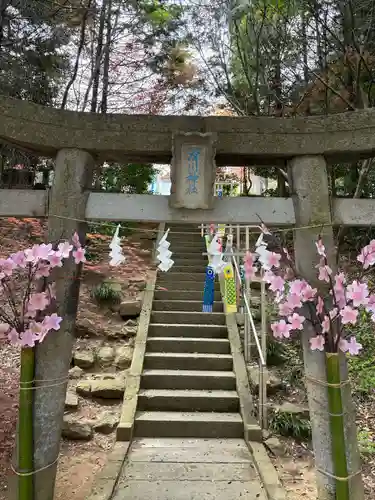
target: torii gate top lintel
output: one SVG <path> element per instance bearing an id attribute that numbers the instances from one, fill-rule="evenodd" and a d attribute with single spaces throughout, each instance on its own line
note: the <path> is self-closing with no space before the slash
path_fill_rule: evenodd
<path id="1" fill-rule="evenodd" d="M 216 135 L 216 165 L 227 165 L 276 164 L 300 155 L 323 155 L 330 161 L 358 159 L 375 155 L 375 112 L 370 110 L 316 117 L 276 118 L 262 117 L 233 117 L 165 116 L 112 114 L 104 115 L 55 109 L 16 99 L 0 96 L 0 141 L 46 156 L 55 157 L 58 151 L 65 148 L 74 148 L 84 150 L 103 160 L 169 163 L 171 159 L 172 137 L 175 132 L 212 133 Z"/>

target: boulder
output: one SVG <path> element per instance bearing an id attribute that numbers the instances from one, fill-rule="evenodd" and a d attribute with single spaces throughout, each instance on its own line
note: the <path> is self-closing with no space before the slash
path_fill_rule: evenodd
<path id="1" fill-rule="evenodd" d="M 96 325 L 94 321 L 93 321 L 88 318 L 82 318 L 78 316 L 75 327 L 75 336 L 78 337 L 91 337 L 89 338 L 95 337 L 93 338 L 100 336 L 102 332 L 98 331 L 97 325 Z"/>
<path id="2" fill-rule="evenodd" d="M 76 394 L 70 390 L 68 390 L 66 394 L 65 403 L 65 409 L 70 410 L 76 410 L 78 407 L 78 398 Z"/>
<path id="3" fill-rule="evenodd" d="M 282 405 L 278 405 L 274 406 L 275 411 L 276 411 L 280 413 L 285 413 L 297 415 L 301 418 L 304 418 L 308 419 L 310 415 L 309 416 L 309 411 L 308 407 L 299 404 L 287 402 L 284 402 Z"/>
<path id="4" fill-rule="evenodd" d="M 132 361 L 133 355 L 133 350 L 128 346 L 123 346 L 116 349 L 115 366 L 120 369 L 126 369 L 130 367 Z"/>
<path id="5" fill-rule="evenodd" d="M 83 369 L 77 366 L 75 366 L 69 370 L 69 378 L 74 379 L 78 379 L 83 375 L 84 371 Z"/>
<path id="6" fill-rule="evenodd" d="M 77 421 L 70 417 L 64 417 L 62 432 L 62 436 L 69 439 L 78 440 L 83 440 L 87 441 L 91 439 L 93 435 L 93 431 L 92 427 L 89 422 L 81 421 Z"/>
<path id="7" fill-rule="evenodd" d="M 137 300 L 128 299 L 123 301 L 120 305 L 119 313 L 122 318 L 128 318 L 137 317 L 140 315 L 142 307 L 142 302 L 139 300 Z"/>
<path id="8" fill-rule="evenodd" d="M 103 346 L 98 350 L 96 355 L 98 363 L 102 366 L 104 367 L 109 366 L 111 365 L 115 356 L 115 351 L 113 347 L 109 346 Z"/>
<path id="9" fill-rule="evenodd" d="M 91 368 L 95 361 L 94 353 L 90 350 L 85 349 L 85 350 L 76 350 L 73 356 L 73 360 L 76 367 L 77 366 L 83 369 L 86 369 Z"/>
<path id="10" fill-rule="evenodd" d="M 283 381 L 276 375 L 268 370 L 265 370 L 265 375 L 267 378 L 267 395 L 273 395 L 278 392 L 285 389 L 285 385 Z M 254 393 L 258 393 L 259 389 L 259 366 L 249 366 L 247 367 L 250 385 Z"/>
<path id="11" fill-rule="evenodd" d="M 104 434 L 109 434 L 113 432 L 117 427 L 119 423 L 119 417 L 117 417 L 113 415 L 105 415 L 96 422 L 95 421 L 93 427 L 95 431 Z"/>
<path id="12" fill-rule="evenodd" d="M 94 397 L 106 399 L 122 399 L 125 389 L 125 382 L 124 378 L 116 377 L 118 378 L 91 380 L 91 396 Z"/>
<path id="13" fill-rule="evenodd" d="M 285 455 L 286 451 L 284 444 L 277 437 L 273 436 L 273 437 L 268 438 L 264 443 L 274 456 L 279 457 Z"/>
<path id="14" fill-rule="evenodd" d="M 76 392 L 81 395 L 87 397 L 91 395 L 91 381 L 89 380 L 85 380 L 78 382 L 78 383 L 76 387 Z"/>

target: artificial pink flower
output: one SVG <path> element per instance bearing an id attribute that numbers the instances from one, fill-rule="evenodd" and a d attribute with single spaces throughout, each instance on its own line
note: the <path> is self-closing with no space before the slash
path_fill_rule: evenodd
<path id="1" fill-rule="evenodd" d="M 73 256 L 75 260 L 75 263 L 78 264 L 86 262 L 85 251 L 85 249 L 81 247 L 80 247 L 73 251 Z"/>
<path id="2" fill-rule="evenodd" d="M 330 330 L 330 320 L 329 316 L 325 316 L 322 322 L 322 329 L 324 333 L 328 333 Z"/>
<path id="3" fill-rule="evenodd" d="M 70 254 L 73 249 L 73 246 L 68 242 L 67 241 L 60 243 L 58 246 L 58 250 L 64 259 L 69 258 Z"/>
<path id="4" fill-rule="evenodd" d="M 62 255 L 59 251 L 57 252 L 52 252 L 48 259 L 49 261 L 50 266 L 53 268 L 58 267 L 62 267 L 63 263 L 62 262 Z"/>
<path id="5" fill-rule="evenodd" d="M 341 351 L 345 353 L 348 352 L 349 347 L 348 342 L 346 339 L 341 338 L 339 341 L 338 346 Z"/>
<path id="6" fill-rule="evenodd" d="M 326 257 L 326 252 L 325 247 L 321 239 L 320 239 L 315 243 L 317 250 L 318 254 L 324 257 Z"/>
<path id="7" fill-rule="evenodd" d="M 30 263 L 35 263 L 39 261 L 40 259 L 40 253 L 39 245 L 35 245 L 30 249 L 26 249 L 24 252 L 26 257 L 26 261 Z"/>
<path id="8" fill-rule="evenodd" d="M 318 335 L 318 336 L 310 338 L 309 343 L 310 341 L 310 346 L 311 350 L 317 350 L 322 351 L 324 350 L 325 340 L 324 336 L 320 335 Z"/>
<path id="9" fill-rule="evenodd" d="M 318 299 L 316 308 L 317 314 L 322 314 L 323 312 L 324 306 L 324 302 L 320 296 L 318 296 Z"/>
<path id="10" fill-rule="evenodd" d="M 50 330 L 54 330 L 56 331 L 60 329 L 60 324 L 62 320 L 62 317 L 60 317 L 55 313 L 53 313 L 53 314 L 44 318 L 43 323 L 44 328 L 48 331 Z"/>
<path id="11" fill-rule="evenodd" d="M 304 280 L 296 279 L 290 283 L 290 293 L 292 294 L 301 295 L 303 290 L 306 286 L 306 282 Z"/>
<path id="12" fill-rule="evenodd" d="M 265 256 L 265 266 L 269 269 L 270 269 L 274 267 L 278 268 L 280 265 L 280 263 L 281 255 L 274 252 L 267 252 Z"/>
<path id="13" fill-rule="evenodd" d="M 370 244 L 366 246 L 362 249 L 360 254 L 357 256 L 357 260 L 363 264 L 364 269 L 366 269 L 375 263 L 375 247 L 374 245 L 371 241 Z"/>
<path id="14" fill-rule="evenodd" d="M 319 266 L 319 274 L 318 279 L 321 281 L 326 281 L 328 284 L 330 281 L 330 276 L 332 273 L 332 269 L 327 265 L 323 265 L 325 266 Z"/>
<path id="15" fill-rule="evenodd" d="M 282 320 L 272 323 L 271 326 L 272 331 L 275 338 L 288 338 L 290 337 L 291 325 L 289 325 L 286 321 L 282 319 Z"/>
<path id="16" fill-rule="evenodd" d="M 76 232 L 75 232 L 72 238 L 73 245 L 78 249 L 81 247 L 81 244 L 78 233 Z"/>
<path id="17" fill-rule="evenodd" d="M 50 274 L 50 267 L 48 264 L 44 263 L 39 263 L 35 273 L 35 278 L 38 279 L 44 277 L 48 277 Z"/>
<path id="18" fill-rule="evenodd" d="M 20 341 L 18 332 L 13 328 L 8 332 L 8 338 L 11 344 L 12 343 L 14 345 L 19 345 L 19 341 Z"/>
<path id="19" fill-rule="evenodd" d="M 342 318 L 342 323 L 345 324 L 355 324 L 357 320 L 358 312 L 359 311 L 355 309 L 350 306 L 346 305 L 340 312 L 340 314 Z"/>
<path id="20" fill-rule="evenodd" d="M 4 274 L 6 276 L 11 276 L 16 266 L 16 265 L 12 259 L 10 258 L 6 259 L 0 259 L 0 269 L 3 275 Z"/>
<path id="21" fill-rule="evenodd" d="M 370 294 L 368 298 L 368 301 L 365 308 L 366 308 L 366 311 L 375 314 L 375 294 Z"/>
<path id="22" fill-rule="evenodd" d="M 270 283 L 270 290 L 272 290 L 274 292 L 278 291 L 282 292 L 284 291 L 285 283 L 285 282 L 282 277 L 276 275 Z"/>
<path id="23" fill-rule="evenodd" d="M 46 244 L 42 243 L 44 244 L 39 245 L 38 254 L 40 259 L 43 260 L 49 260 L 49 257 L 52 251 L 52 244 Z"/>
<path id="24" fill-rule="evenodd" d="M 289 296 L 288 294 L 287 301 L 288 305 L 293 309 L 301 307 L 302 305 L 301 299 L 299 295 L 295 294 L 290 294 Z"/>
<path id="25" fill-rule="evenodd" d="M 315 297 L 317 293 L 317 289 L 316 288 L 312 288 L 310 285 L 306 284 L 306 286 L 302 291 L 302 300 L 303 302 L 307 302 L 313 300 Z"/>
<path id="26" fill-rule="evenodd" d="M 288 321 L 292 330 L 302 330 L 303 328 L 303 322 L 304 322 L 306 318 L 303 316 L 296 313 L 293 314 L 293 315 L 288 318 Z"/>
<path id="27" fill-rule="evenodd" d="M 271 283 L 272 281 L 275 277 L 275 275 L 271 270 L 267 270 L 263 275 L 263 281 L 267 283 Z"/>
<path id="28" fill-rule="evenodd" d="M 24 251 L 19 251 L 11 255 L 11 258 L 16 266 L 22 268 L 26 267 L 26 257 Z"/>
<path id="29" fill-rule="evenodd" d="M 349 354 L 354 355 L 358 355 L 363 346 L 359 343 L 357 342 L 355 337 L 351 337 L 350 340 L 347 345 Z"/>
<path id="30" fill-rule="evenodd" d="M 347 287 L 347 298 L 353 301 L 353 306 L 358 307 L 362 305 L 366 305 L 368 302 L 368 293 L 369 295 L 368 287 L 366 283 L 361 283 L 355 280 Z"/>
<path id="31" fill-rule="evenodd" d="M 244 257 L 244 263 L 250 265 L 248 266 L 253 266 L 254 262 L 254 259 L 252 253 L 249 251 L 247 251 Z"/>
<path id="32" fill-rule="evenodd" d="M 32 311 L 43 311 L 49 304 L 49 300 L 47 295 L 44 291 L 40 293 L 36 293 L 31 295 L 30 298 L 28 305 L 28 309 Z"/>
<path id="33" fill-rule="evenodd" d="M 36 340 L 35 335 L 32 331 L 28 329 L 21 333 L 20 338 L 20 345 L 23 347 L 34 347 L 35 343 Z"/>
<path id="34" fill-rule="evenodd" d="M 287 316 L 292 313 L 294 308 L 292 308 L 288 302 L 284 302 L 279 304 L 279 314 L 282 316 Z"/>

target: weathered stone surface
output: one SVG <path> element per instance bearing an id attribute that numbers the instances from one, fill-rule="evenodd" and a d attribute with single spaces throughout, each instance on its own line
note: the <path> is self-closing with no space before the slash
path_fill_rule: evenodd
<path id="1" fill-rule="evenodd" d="M 114 359 L 115 355 L 115 351 L 113 347 L 109 346 L 103 346 L 98 350 L 97 355 L 97 359 L 98 363 L 102 366 L 110 366 L 112 363 Z"/>
<path id="2" fill-rule="evenodd" d="M 275 436 L 268 438 L 264 443 L 274 456 L 281 456 L 285 455 L 286 450 L 284 444 L 276 437 Z"/>
<path id="3" fill-rule="evenodd" d="M 285 385 L 283 381 L 273 373 L 266 369 L 267 383 L 267 394 L 272 395 L 285 388 Z M 248 366 L 247 368 L 250 384 L 253 392 L 256 393 L 259 391 L 259 370 L 258 366 Z"/>
<path id="4" fill-rule="evenodd" d="M 133 300 L 129 299 L 124 301 L 120 304 L 120 308 L 119 313 L 121 317 L 126 318 L 136 317 L 139 316 L 142 308 L 142 301 L 137 299 L 138 300 Z"/>
<path id="5" fill-rule="evenodd" d="M 101 335 L 102 333 L 95 323 L 91 320 L 88 318 L 82 318 L 78 316 L 75 327 L 75 333 L 76 337 L 97 337 Z"/>
<path id="6" fill-rule="evenodd" d="M 106 399 L 118 399 L 122 398 L 125 390 L 125 381 L 123 377 L 119 377 L 112 379 L 92 380 L 91 385 L 91 396 Z"/>
<path id="7" fill-rule="evenodd" d="M 69 378 L 74 379 L 78 379 L 83 375 L 84 371 L 83 369 L 77 366 L 73 366 L 69 371 Z"/>
<path id="8" fill-rule="evenodd" d="M 93 427 L 95 431 L 104 434 L 109 434 L 113 432 L 115 430 L 119 423 L 119 417 L 109 414 L 111 415 L 105 415 L 96 422 L 94 423 Z"/>
<path id="9" fill-rule="evenodd" d="M 84 396 L 90 396 L 91 392 L 91 381 L 89 380 L 85 380 L 79 382 L 76 387 L 76 392 L 81 395 Z"/>
<path id="10" fill-rule="evenodd" d="M 78 408 L 78 398 L 76 394 L 70 390 L 68 390 L 66 394 L 65 403 L 65 409 L 70 410 L 74 410 Z"/>
<path id="11" fill-rule="evenodd" d="M 74 364 L 79 367 L 83 369 L 85 369 L 89 368 L 94 364 L 95 360 L 94 353 L 90 350 L 79 350 L 75 352 L 73 356 Z"/>
<path id="12" fill-rule="evenodd" d="M 123 346 L 116 349 L 115 366 L 120 369 L 125 369 L 130 367 L 132 361 L 133 355 L 133 350 L 128 346 Z"/>
<path id="13" fill-rule="evenodd" d="M 87 441 L 91 439 L 93 435 L 93 431 L 92 427 L 89 422 L 81 421 L 77 421 L 70 416 L 68 417 L 64 417 L 63 424 L 62 432 L 62 436 L 69 439 L 78 440 L 85 440 Z"/>
<path id="14" fill-rule="evenodd" d="M 305 406 L 294 403 L 286 402 L 282 404 L 283 405 L 273 407 L 280 413 L 289 413 L 300 416 L 302 418 L 309 418 L 309 409 Z"/>

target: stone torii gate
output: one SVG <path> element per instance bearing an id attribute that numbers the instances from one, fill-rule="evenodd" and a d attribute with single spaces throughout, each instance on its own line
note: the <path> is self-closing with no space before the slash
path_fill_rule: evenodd
<path id="1" fill-rule="evenodd" d="M 230 117 L 207 117 L 124 115 L 104 115 L 57 110 L 22 101 L 0 97 L 0 142 L 43 156 L 56 158 L 54 183 L 51 193 L 28 190 L 0 190 L 0 217 L 49 217 L 49 241 L 70 237 L 76 229 L 84 239 L 85 225 L 79 220 L 142 220 L 158 222 L 181 221 L 203 223 L 215 222 L 257 224 L 260 217 L 266 224 L 316 228 L 301 229 L 295 233 L 295 254 L 298 271 L 313 285 L 316 281 L 315 265 L 317 261 L 314 242 L 321 231 L 331 261 L 335 259 L 332 225 L 365 226 L 375 223 L 375 200 L 329 199 L 327 163 L 375 156 L 375 113 L 370 110 L 330 116 L 287 119 Z M 36 500 L 52 500 L 65 397 L 66 383 L 56 387 L 35 391 L 34 464 L 36 470 L 43 469 L 35 477 Z M 172 197 L 97 193 L 90 192 L 95 165 L 109 160 L 121 162 L 137 162 L 172 163 Z M 79 289 L 75 266 L 67 264 L 62 271 L 58 283 L 58 297 L 63 324 L 58 334 L 49 336 L 37 347 L 35 379 L 48 380 L 67 377 L 70 364 Z M 213 197 L 214 165 L 287 165 L 291 186 L 292 198 L 227 198 L 221 200 Z M 320 500 L 331 499 L 334 479 L 322 471 L 332 470 L 327 394 L 324 385 L 308 380 L 313 379 L 325 381 L 325 355 L 308 350 L 308 332 L 303 339 L 308 390 Z M 351 415 L 354 411 L 349 386 L 342 388 L 347 417 L 348 442 L 352 442 L 356 431 Z M 357 472 L 361 466 L 356 446 L 348 448 L 349 474 Z M 354 475 L 350 484 L 353 500 L 363 500 L 363 491 L 360 475 Z M 346 377 L 346 364 L 343 358 L 342 375 Z"/>

